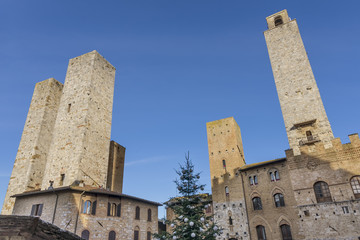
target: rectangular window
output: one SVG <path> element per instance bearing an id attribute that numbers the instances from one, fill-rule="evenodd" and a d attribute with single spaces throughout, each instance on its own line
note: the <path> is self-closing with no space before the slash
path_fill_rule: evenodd
<path id="1" fill-rule="evenodd" d="M 134 232 L 134 240 L 139 240 L 139 232 L 140 231 L 136 230 Z"/>
<path id="2" fill-rule="evenodd" d="M 349 210 L 347 206 L 343 206 L 345 207 L 342 207 L 342 209 L 344 213 L 344 214 L 348 214 L 349 212 Z"/>
<path id="3" fill-rule="evenodd" d="M 59 185 L 62 186 L 65 178 L 65 174 L 61 174 L 60 178 L 60 182 Z"/>
<path id="4" fill-rule="evenodd" d="M 43 207 L 43 204 L 34 204 L 36 205 L 32 205 L 31 214 L 31 216 L 41 216 Z"/>

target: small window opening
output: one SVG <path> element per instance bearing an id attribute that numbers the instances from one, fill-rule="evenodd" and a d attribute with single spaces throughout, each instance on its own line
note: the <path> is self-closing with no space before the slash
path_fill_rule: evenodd
<path id="1" fill-rule="evenodd" d="M 224 160 L 222 160 L 224 170 L 225 168 L 226 170 L 226 161 Z"/>
<path id="2" fill-rule="evenodd" d="M 306 131 L 306 136 L 308 141 L 312 141 L 313 140 L 313 136 L 311 131 Z"/>
<path id="3" fill-rule="evenodd" d="M 254 178 L 254 184 L 257 185 L 258 183 L 258 179 L 256 175 L 252 178 Z"/>
<path id="4" fill-rule="evenodd" d="M 225 188 L 225 191 L 226 197 L 229 197 L 229 189 L 227 185 Z"/>
<path id="5" fill-rule="evenodd" d="M 233 220 L 230 215 L 229 220 L 229 225 L 232 226 L 233 224 Z"/>
<path id="6" fill-rule="evenodd" d="M 34 204 L 36 205 L 32 205 L 31 214 L 31 216 L 41 216 L 43 207 L 43 204 Z"/>
<path id="7" fill-rule="evenodd" d="M 283 24 L 283 21 L 281 16 L 277 16 L 279 17 L 276 17 L 274 21 L 275 25 L 275 26 L 279 26 L 279 25 Z"/>
<path id="8" fill-rule="evenodd" d="M 250 185 L 254 185 L 254 181 L 252 176 L 250 176 L 249 179 Z"/>
<path id="9" fill-rule="evenodd" d="M 69 113 L 71 109 L 71 104 L 72 103 L 68 104 L 68 107 L 67 112 Z"/>
<path id="10" fill-rule="evenodd" d="M 65 174 L 61 174 L 60 178 L 60 182 L 59 185 L 62 186 L 65 178 Z"/>
<path id="11" fill-rule="evenodd" d="M 135 215 L 135 219 L 138 220 L 140 219 L 140 207 L 137 206 L 136 208 Z"/>

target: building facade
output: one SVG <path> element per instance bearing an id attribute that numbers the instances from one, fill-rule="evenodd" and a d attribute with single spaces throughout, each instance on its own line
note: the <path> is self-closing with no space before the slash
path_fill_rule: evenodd
<path id="1" fill-rule="evenodd" d="M 360 142 L 358 134 L 349 135 L 350 143 L 342 144 L 339 138 L 334 138 L 300 34 L 296 19 L 291 20 L 285 9 L 266 18 L 268 29 L 264 33 L 290 147 L 283 158 L 252 164 L 245 163 L 240 130 L 233 117 L 207 123 L 207 130 L 212 191 L 212 199 L 216 221 L 224 228 L 224 234 L 217 239 L 257 239 L 261 240 L 294 239 L 334 239 L 351 240 L 360 239 Z"/>
<path id="2" fill-rule="evenodd" d="M 159 203 L 127 195 L 122 193 L 125 155 L 125 148 L 119 144 L 110 140 L 115 72 L 115 68 L 96 51 L 88 53 L 70 60 L 64 85 L 52 78 L 36 84 L 7 191 L 1 215 L 25 215 L 37 216 L 45 221 L 76 234 L 85 239 L 122 239 L 147 240 L 151 239 L 151 234 L 157 232 L 158 224 L 158 209 Z"/>

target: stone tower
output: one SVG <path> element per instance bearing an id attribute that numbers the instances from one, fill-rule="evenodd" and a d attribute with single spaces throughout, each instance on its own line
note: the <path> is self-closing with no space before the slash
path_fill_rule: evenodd
<path id="1" fill-rule="evenodd" d="M 52 144 L 50 148 L 44 176 L 42 184 L 42 189 L 49 188 L 49 182 L 52 181 L 54 187 L 70 185 L 76 182 L 82 182 L 87 185 L 107 187 L 108 164 L 111 129 L 115 68 L 96 51 L 88 53 L 70 60 L 68 68 L 62 97 L 60 103 L 54 128 L 54 134 Z"/>
<path id="2" fill-rule="evenodd" d="M 14 205 L 15 199 L 9 197 L 13 195 L 21 193 L 25 191 L 36 190 L 40 189 L 43 178 L 44 170 L 53 134 L 53 130 L 60 101 L 63 85 L 55 79 L 51 78 L 36 84 L 19 146 L 4 202 L 1 214 L 6 215 L 11 214 Z"/>
<path id="3" fill-rule="evenodd" d="M 331 141 L 334 137 L 320 95 L 299 31 L 296 20 L 290 20 L 286 10 L 283 10 L 266 18 L 269 29 L 264 32 L 265 37 L 277 90 L 287 133 L 289 144 L 296 154 L 300 153 L 299 147 L 302 145 L 307 145 L 320 141 L 324 143 L 325 149 L 332 146 Z"/>
<path id="4" fill-rule="evenodd" d="M 242 183 L 241 177 L 238 173 L 239 168 L 245 165 L 242 141 L 240 129 L 233 117 L 223 119 L 206 123 L 207 131 L 208 145 L 210 170 L 212 189 L 212 198 L 215 216 L 217 221 L 224 229 L 224 234 L 231 238 L 235 238 L 241 234 L 248 232 L 248 227 L 246 218 L 244 194 L 243 192 Z M 243 239 L 248 239 L 246 233 Z"/>

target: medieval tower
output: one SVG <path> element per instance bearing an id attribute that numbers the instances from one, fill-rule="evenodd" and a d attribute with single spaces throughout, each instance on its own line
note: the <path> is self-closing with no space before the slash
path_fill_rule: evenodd
<path id="1" fill-rule="evenodd" d="M 336 239 L 360 239 L 360 140 L 358 134 L 349 135 L 350 143 L 342 144 L 339 138 L 334 138 L 306 52 L 301 38 L 296 20 L 289 18 L 287 11 L 283 10 L 266 18 L 268 29 L 264 33 L 281 108 L 289 143 L 290 149 L 285 151 L 286 157 L 250 164 L 245 164 L 240 129 L 233 118 L 227 118 L 207 123 L 207 132 L 213 207 L 216 221 L 222 226 L 224 234 L 216 239 L 242 240 L 249 239 L 268 240 L 317 239 L 321 240 Z"/>
<path id="2" fill-rule="evenodd" d="M 299 154 L 299 146 L 313 143 L 311 142 L 321 141 L 325 143 L 325 147 L 331 147 L 331 141 L 334 137 L 320 95 L 300 34 L 296 19 L 290 20 L 286 10 L 284 10 L 266 18 L 268 26 L 268 30 L 264 32 L 269 55 L 277 90 L 284 120 L 290 148 L 294 149 L 295 154 Z"/>

